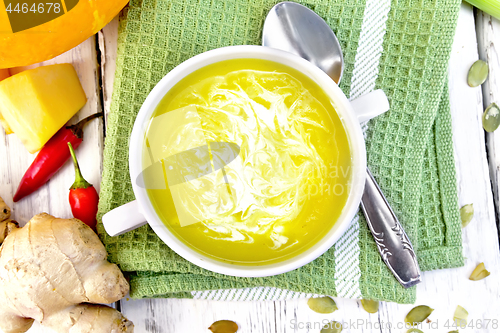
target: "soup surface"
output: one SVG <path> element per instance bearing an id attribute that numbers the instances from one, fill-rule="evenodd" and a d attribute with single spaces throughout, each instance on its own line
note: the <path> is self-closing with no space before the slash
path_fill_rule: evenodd
<path id="1" fill-rule="evenodd" d="M 238 59 L 212 64 L 194 72 L 182 80 L 169 91 L 155 110 L 146 133 L 143 161 L 145 170 L 152 165 L 158 165 L 161 171 L 150 175 L 144 186 L 156 211 L 166 226 L 181 240 L 190 247 L 212 258 L 236 264 L 251 265 L 268 264 L 288 259 L 308 249 L 324 236 L 333 226 L 344 208 L 350 188 L 351 172 L 351 158 L 349 141 L 342 123 L 329 98 L 316 83 L 303 74 L 289 67 L 268 60 Z"/>

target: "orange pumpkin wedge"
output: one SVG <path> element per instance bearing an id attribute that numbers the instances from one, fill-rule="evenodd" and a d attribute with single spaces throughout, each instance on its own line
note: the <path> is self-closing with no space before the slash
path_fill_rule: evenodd
<path id="1" fill-rule="evenodd" d="M 113 19 L 128 2 L 128 0 L 63 0 L 57 8 L 51 7 L 53 15 L 48 15 L 48 7 L 44 5 L 45 14 L 38 14 L 37 19 L 31 19 L 15 11 L 16 8 L 7 7 L 9 2 L 0 1 L 0 68 L 6 68 L 30 65 L 50 59 L 67 51 L 78 45 L 97 32 Z M 28 16 L 32 9 L 36 11 L 38 7 L 28 8 Z M 57 16 L 53 10 L 59 10 Z"/>

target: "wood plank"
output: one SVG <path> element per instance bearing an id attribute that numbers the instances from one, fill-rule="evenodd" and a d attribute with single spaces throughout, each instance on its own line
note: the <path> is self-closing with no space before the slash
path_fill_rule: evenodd
<path id="1" fill-rule="evenodd" d="M 102 81 L 103 103 L 105 115 L 106 121 L 110 111 L 114 81 L 114 77 L 116 68 L 117 48 L 119 18 L 119 14 L 107 25 L 102 30 L 98 32 L 98 44 L 101 55 L 101 69 Z"/>
<path id="2" fill-rule="evenodd" d="M 49 213 L 57 217 L 66 218 L 72 217 L 68 199 L 69 188 L 74 181 L 73 165 L 69 162 L 45 185 L 36 192 L 17 203 L 13 204 L 12 199 L 22 177 L 36 155 L 29 154 L 15 134 L 6 136 L 4 130 L 0 128 L 0 182 L 0 195 L 13 209 L 13 217 L 23 225 L 34 215 L 43 212 Z M 59 63 L 73 63 L 88 99 L 86 105 L 68 122 L 72 124 L 87 116 L 101 111 L 100 100 L 98 92 L 98 74 L 95 36 L 93 36 L 79 46 L 51 60 L 27 68 Z M 85 127 L 84 141 L 76 152 L 83 175 L 99 191 L 102 168 L 103 130 L 102 120 L 94 120 Z M 36 323 L 29 332 L 54 332 L 51 330 L 42 328 Z M 26 68 L 16 68 L 11 71 L 16 73 Z"/>
<path id="3" fill-rule="evenodd" d="M 218 320 L 227 319 L 237 322 L 240 328 L 239 332 L 253 332 L 266 333 L 275 332 L 274 302 L 222 302 L 184 299 L 149 299 L 147 300 L 136 300 L 122 301 L 122 310 L 130 320 L 134 322 L 136 332 L 210 332 L 206 329 L 214 322 Z"/>
<path id="4" fill-rule="evenodd" d="M 483 99 L 485 107 L 493 103 L 500 104 L 500 59 L 498 54 L 500 45 L 500 21 L 481 11 L 477 11 L 476 20 L 476 30 L 479 36 L 478 41 L 479 58 L 485 60 L 489 65 L 489 75 L 487 80 L 482 86 Z M 494 198 L 494 202 L 497 214 L 497 222 L 500 229 L 500 129 L 492 133 L 485 133 L 486 137 L 487 149 L 489 164 L 489 168 Z"/>

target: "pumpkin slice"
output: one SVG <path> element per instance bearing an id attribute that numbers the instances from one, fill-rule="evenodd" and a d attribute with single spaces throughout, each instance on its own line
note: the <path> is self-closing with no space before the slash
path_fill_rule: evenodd
<path id="1" fill-rule="evenodd" d="M 1 81 L 9 77 L 10 77 L 10 73 L 8 68 L 2 68 L 4 69 L 0 69 L 0 81 Z"/>
<path id="2" fill-rule="evenodd" d="M 5 1 L 5 6 L 0 0 L 0 50 L 0 68 L 9 68 L 34 64 L 53 58 L 73 48 L 95 34 L 114 18 L 128 2 L 128 0 L 64 0 L 60 2 L 40 2 L 32 9 L 31 4 L 28 12 L 19 14 L 15 10 L 14 1 L 9 15 L 6 7 L 10 2 Z"/>

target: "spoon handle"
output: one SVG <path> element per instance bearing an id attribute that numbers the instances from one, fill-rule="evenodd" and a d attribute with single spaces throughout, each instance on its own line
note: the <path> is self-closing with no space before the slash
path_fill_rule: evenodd
<path id="1" fill-rule="evenodd" d="M 362 209 L 379 251 L 383 260 L 403 287 L 408 288 L 421 282 L 421 273 L 417 262 L 415 253 L 409 239 L 369 170 L 367 168 L 367 178 L 361 204 Z"/>

